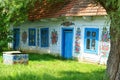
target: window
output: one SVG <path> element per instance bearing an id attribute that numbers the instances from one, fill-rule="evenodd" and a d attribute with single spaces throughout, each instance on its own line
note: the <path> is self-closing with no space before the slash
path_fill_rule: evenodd
<path id="1" fill-rule="evenodd" d="M 35 46 L 36 44 L 36 29 L 34 28 L 29 28 L 29 46 Z"/>
<path id="2" fill-rule="evenodd" d="M 49 45 L 49 33 L 48 35 L 49 31 L 48 30 L 50 29 L 47 28 L 42 28 L 41 31 L 41 47 L 48 47 Z"/>
<path id="3" fill-rule="evenodd" d="M 84 45 L 85 43 L 84 48 L 84 52 L 89 53 L 97 53 L 98 47 L 98 43 L 99 33 L 99 29 L 95 28 L 87 28 L 85 29 L 85 33 L 84 42 L 85 40 Z"/>

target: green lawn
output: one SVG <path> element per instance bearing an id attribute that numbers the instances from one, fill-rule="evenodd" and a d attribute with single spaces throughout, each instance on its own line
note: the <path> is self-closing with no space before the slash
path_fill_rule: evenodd
<path id="1" fill-rule="evenodd" d="M 51 56 L 52 55 L 47 55 L 29 54 L 29 64 L 27 65 L 4 65 L 2 62 L 2 57 L 0 54 L 0 80 L 103 80 L 103 79 L 105 72 L 105 66 L 98 65 L 94 64 L 81 63 L 76 61 L 70 60 L 63 60 L 57 57 Z"/>

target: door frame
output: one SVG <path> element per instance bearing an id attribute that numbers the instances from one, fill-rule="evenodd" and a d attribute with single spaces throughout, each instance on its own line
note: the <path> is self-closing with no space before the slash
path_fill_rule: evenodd
<path id="1" fill-rule="evenodd" d="M 71 56 L 73 59 L 73 47 L 74 35 L 74 28 L 62 28 L 62 32 L 61 41 L 61 55 L 64 59 L 64 48 L 63 50 L 64 46 L 64 31 L 67 30 L 72 30 L 72 36 L 73 34 L 72 39 L 73 37 L 72 42 L 72 56 Z"/>
<path id="2" fill-rule="evenodd" d="M 19 40 L 18 45 L 20 45 L 20 28 L 13 28 L 13 41 L 15 37 L 14 36 L 14 31 L 17 30 L 19 31 Z M 16 46 L 14 40 L 13 43 L 13 49 L 16 50 Z"/>

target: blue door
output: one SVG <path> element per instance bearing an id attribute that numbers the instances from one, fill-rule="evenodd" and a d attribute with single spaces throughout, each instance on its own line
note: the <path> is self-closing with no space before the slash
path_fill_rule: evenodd
<path id="1" fill-rule="evenodd" d="M 97 54 L 98 52 L 98 47 L 99 33 L 99 29 L 97 28 L 85 28 L 85 32 L 84 41 L 84 52 L 93 54 Z"/>
<path id="2" fill-rule="evenodd" d="M 13 35 L 14 40 L 13 41 L 13 49 L 17 50 L 18 48 L 19 50 L 19 46 L 20 36 L 20 29 L 17 28 L 13 30 L 14 34 Z"/>
<path id="3" fill-rule="evenodd" d="M 67 59 L 73 58 L 72 57 L 72 50 L 73 46 L 72 48 L 73 40 L 73 29 L 63 29 L 63 33 L 62 38 L 63 38 L 62 43 L 62 57 L 63 57 Z"/>

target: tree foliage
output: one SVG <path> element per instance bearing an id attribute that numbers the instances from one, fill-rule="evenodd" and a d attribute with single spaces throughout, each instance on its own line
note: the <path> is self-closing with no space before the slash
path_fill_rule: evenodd
<path id="1" fill-rule="evenodd" d="M 31 6 L 34 4 L 35 0 L 0 0 L 0 51 L 1 51 L 7 48 L 7 43 L 12 39 L 7 35 L 10 35 L 11 31 L 10 33 L 10 26 L 13 25 L 24 22 L 27 18 L 27 15 L 29 8 L 33 8 Z"/>
<path id="2" fill-rule="evenodd" d="M 97 0 L 106 10 L 108 14 L 108 16 L 109 16 L 111 21 L 111 25 L 113 25 L 115 26 L 111 28 L 114 29 L 110 32 L 113 33 L 111 35 L 111 39 L 115 39 L 113 40 L 117 39 L 120 34 L 120 26 L 117 24 L 120 24 L 120 20 L 119 22 L 120 16 L 120 0 Z"/>

